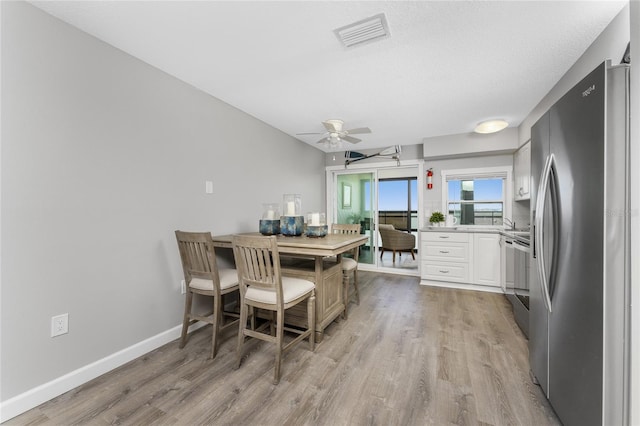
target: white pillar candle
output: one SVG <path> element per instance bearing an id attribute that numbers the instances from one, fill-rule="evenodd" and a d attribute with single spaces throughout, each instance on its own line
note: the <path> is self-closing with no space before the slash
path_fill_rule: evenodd
<path id="1" fill-rule="evenodd" d="M 295 203 L 294 201 L 291 201 L 287 202 L 287 216 L 295 216 Z"/>
<path id="2" fill-rule="evenodd" d="M 272 210 L 268 210 L 267 213 L 267 219 L 269 220 L 273 220 L 274 218 L 274 211 Z"/>
<path id="3" fill-rule="evenodd" d="M 312 213 L 311 216 L 311 226 L 319 226 L 320 224 L 320 214 L 318 213 Z"/>

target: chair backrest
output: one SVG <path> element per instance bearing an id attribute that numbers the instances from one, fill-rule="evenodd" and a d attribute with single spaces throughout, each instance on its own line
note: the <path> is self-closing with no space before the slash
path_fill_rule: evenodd
<path id="1" fill-rule="evenodd" d="M 331 224 L 331 232 L 335 234 L 360 234 L 361 230 L 361 224 Z M 358 261 L 359 248 L 354 249 L 346 253 L 351 254 L 354 260 Z"/>
<path id="2" fill-rule="evenodd" d="M 275 236 L 258 236 L 234 235 L 232 239 L 233 249 L 241 295 L 244 295 L 248 287 L 254 286 L 257 288 L 276 292 L 277 302 L 282 303 L 282 281 L 279 255 L 277 245 L 277 240 Z"/>
<path id="3" fill-rule="evenodd" d="M 390 248 L 392 244 L 393 233 L 398 232 L 392 224 L 379 224 L 378 229 L 382 241 L 381 242 L 382 246 L 385 247 Z"/>
<path id="4" fill-rule="evenodd" d="M 331 229 L 332 229 L 332 233 L 336 234 L 360 234 L 361 226 L 360 224 L 332 224 Z"/>
<path id="5" fill-rule="evenodd" d="M 214 285 L 214 291 L 220 291 L 220 284 L 216 259 L 212 236 L 210 232 L 185 232 L 176 230 L 175 233 L 180 254 L 185 281 L 188 285 L 193 278 L 200 278 L 213 281 Z"/>

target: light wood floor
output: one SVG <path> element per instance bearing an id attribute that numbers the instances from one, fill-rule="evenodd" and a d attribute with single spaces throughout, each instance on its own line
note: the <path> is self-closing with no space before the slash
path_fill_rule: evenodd
<path id="1" fill-rule="evenodd" d="M 539 389 L 529 380 L 526 341 L 514 322 L 508 303 L 503 295 L 419 286 L 417 278 L 360 271 L 361 305 L 351 304 L 348 321 L 335 322 L 327 330 L 324 341 L 311 353 L 305 341 L 288 352 L 283 361 L 282 378 L 279 385 L 273 386 L 273 347 L 263 342 L 245 346 L 246 356 L 239 370 L 234 370 L 235 333 L 227 333 L 215 360 L 206 359 L 210 349 L 210 326 L 196 331 L 182 351 L 175 341 L 7 422 L 14 425 L 104 425 L 109 424 L 212 425 L 551 425 L 560 424 Z"/>

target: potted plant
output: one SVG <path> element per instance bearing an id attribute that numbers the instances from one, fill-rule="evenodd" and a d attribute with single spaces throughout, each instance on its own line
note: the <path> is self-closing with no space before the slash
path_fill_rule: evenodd
<path id="1" fill-rule="evenodd" d="M 440 226 L 441 223 L 445 221 L 444 215 L 440 212 L 436 211 L 431 214 L 429 221 L 433 226 Z"/>

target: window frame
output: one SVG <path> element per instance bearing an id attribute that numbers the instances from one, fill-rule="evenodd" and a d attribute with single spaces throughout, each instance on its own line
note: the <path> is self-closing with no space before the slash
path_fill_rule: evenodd
<path id="1" fill-rule="evenodd" d="M 497 166 L 495 167 L 455 169 L 441 170 L 441 184 L 442 210 L 443 214 L 447 215 L 449 202 L 448 195 L 448 180 L 471 180 L 493 178 L 499 178 L 504 180 L 503 191 L 503 218 L 511 218 L 512 212 L 513 184 L 512 180 L 513 166 Z M 485 228 L 490 229 L 503 228 L 504 224 L 498 225 L 471 225 L 467 224 L 457 226 L 464 228 Z M 452 202 L 456 202 L 460 200 L 452 200 Z"/>

